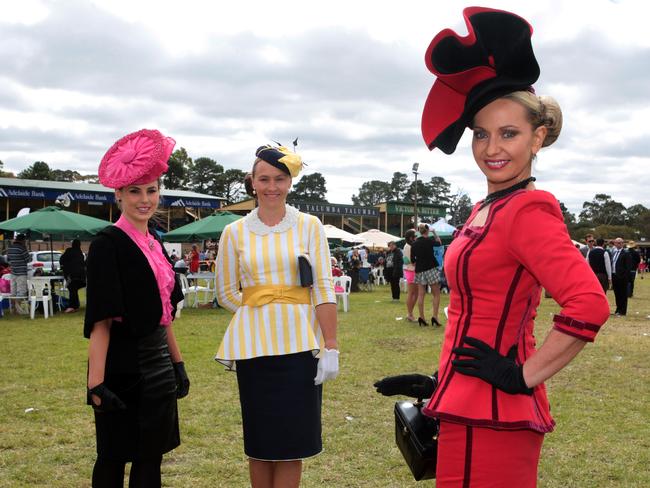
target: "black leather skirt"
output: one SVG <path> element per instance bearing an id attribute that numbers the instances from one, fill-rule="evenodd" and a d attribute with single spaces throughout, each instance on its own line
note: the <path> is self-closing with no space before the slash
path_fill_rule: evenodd
<path id="1" fill-rule="evenodd" d="M 148 335 L 138 339 L 118 333 L 120 325 L 114 324 L 115 335 L 112 330 L 106 364 L 105 383 L 127 406 L 127 410 L 115 412 L 95 412 L 95 418 L 98 456 L 107 459 L 123 461 L 154 459 L 178 446 L 180 442 L 177 406 L 175 376 L 167 343 L 167 331 L 165 327 L 158 327 Z"/>

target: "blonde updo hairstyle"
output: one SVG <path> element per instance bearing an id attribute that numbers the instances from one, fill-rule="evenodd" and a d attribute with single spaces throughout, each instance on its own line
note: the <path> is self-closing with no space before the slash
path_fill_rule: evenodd
<path id="1" fill-rule="evenodd" d="M 246 193 L 250 196 L 256 198 L 256 194 L 254 190 L 252 181 L 254 176 L 256 167 L 258 163 L 263 160 L 260 158 L 256 158 L 254 162 L 252 167 L 251 172 L 247 173 L 244 178 L 244 185 Z"/>
<path id="2" fill-rule="evenodd" d="M 516 91 L 501 97 L 505 99 L 511 100 L 523 106 L 527 112 L 527 117 L 533 128 L 536 129 L 541 126 L 547 127 L 547 133 L 541 147 L 547 147 L 554 143 L 558 138 L 561 132 L 563 119 L 561 109 L 558 103 L 554 98 L 547 96 L 538 96 L 529 91 Z"/>

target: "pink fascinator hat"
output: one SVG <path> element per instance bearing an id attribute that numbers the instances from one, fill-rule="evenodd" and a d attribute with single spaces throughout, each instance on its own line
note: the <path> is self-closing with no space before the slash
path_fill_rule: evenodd
<path id="1" fill-rule="evenodd" d="M 126 135 L 113 144 L 103 157 L 99 167 L 98 174 L 100 183 L 109 188 L 119 189 L 129 185 L 139 185 L 151 182 L 159 178 L 168 168 L 168 160 L 175 145 L 175 140 L 162 134 L 157 130 L 142 129 L 136 132 Z"/>

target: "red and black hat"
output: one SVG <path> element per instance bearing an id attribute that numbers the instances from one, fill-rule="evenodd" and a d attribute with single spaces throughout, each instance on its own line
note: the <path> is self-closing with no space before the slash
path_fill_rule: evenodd
<path id="1" fill-rule="evenodd" d="M 426 52 L 425 60 L 428 68 L 437 78 L 427 98 L 422 117 L 422 134 L 430 151 L 437 147 L 447 154 L 453 153 L 465 129 L 479 110 L 496 99 L 514 91 L 530 89 L 541 73 L 531 45 L 532 26 L 523 18 L 505 11 L 479 7 L 464 8 L 463 14 L 469 33 L 465 38 L 450 29 L 445 29 L 435 36 Z"/>

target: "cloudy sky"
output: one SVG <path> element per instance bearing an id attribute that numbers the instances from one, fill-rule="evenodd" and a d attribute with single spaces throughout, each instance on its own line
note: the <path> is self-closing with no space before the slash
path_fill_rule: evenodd
<path id="1" fill-rule="evenodd" d="M 276 0 L 235 2 L 136 0 L 24 0 L 0 2 L 0 157 L 7 170 L 18 172 L 39 159 L 56 168 L 95 174 L 103 153 L 120 136 L 141 128 L 156 128 L 171 136 L 194 158 L 207 155 L 228 168 L 249 169 L 256 146 L 274 139 L 288 144 L 296 137 L 308 171 L 325 175 L 330 202 L 347 203 L 366 179 L 389 180 L 394 170 L 410 174 L 413 162 L 420 162 L 421 179 L 439 175 L 477 200 L 485 195 L 485 182 L 473 161 L 467 132 L 453 156 L 428 151 L 419 132 L 422 107 L 434 79 L 424 65 L 424 52 L 435 33 L 448 26 L 465 35 L 461 9 L 474 3 L 462 1 L 345 1 L 307 2 Z M 564 110 L 564 130 L 558 142 L 540 153 L 535 170 L 538 187 L 551 191 L 575 213 L 597 193 L 606 193 L 627 206 L 638 203 L 650 206 L 645 174 L 650 162 L 650 38 L 647 25 L 650 3 L 643 0 L 494 1 L 486 5 L 516 12 L 534 25 L 533 44 L 542 72 L 535 90 L 556 97 Z"/>

